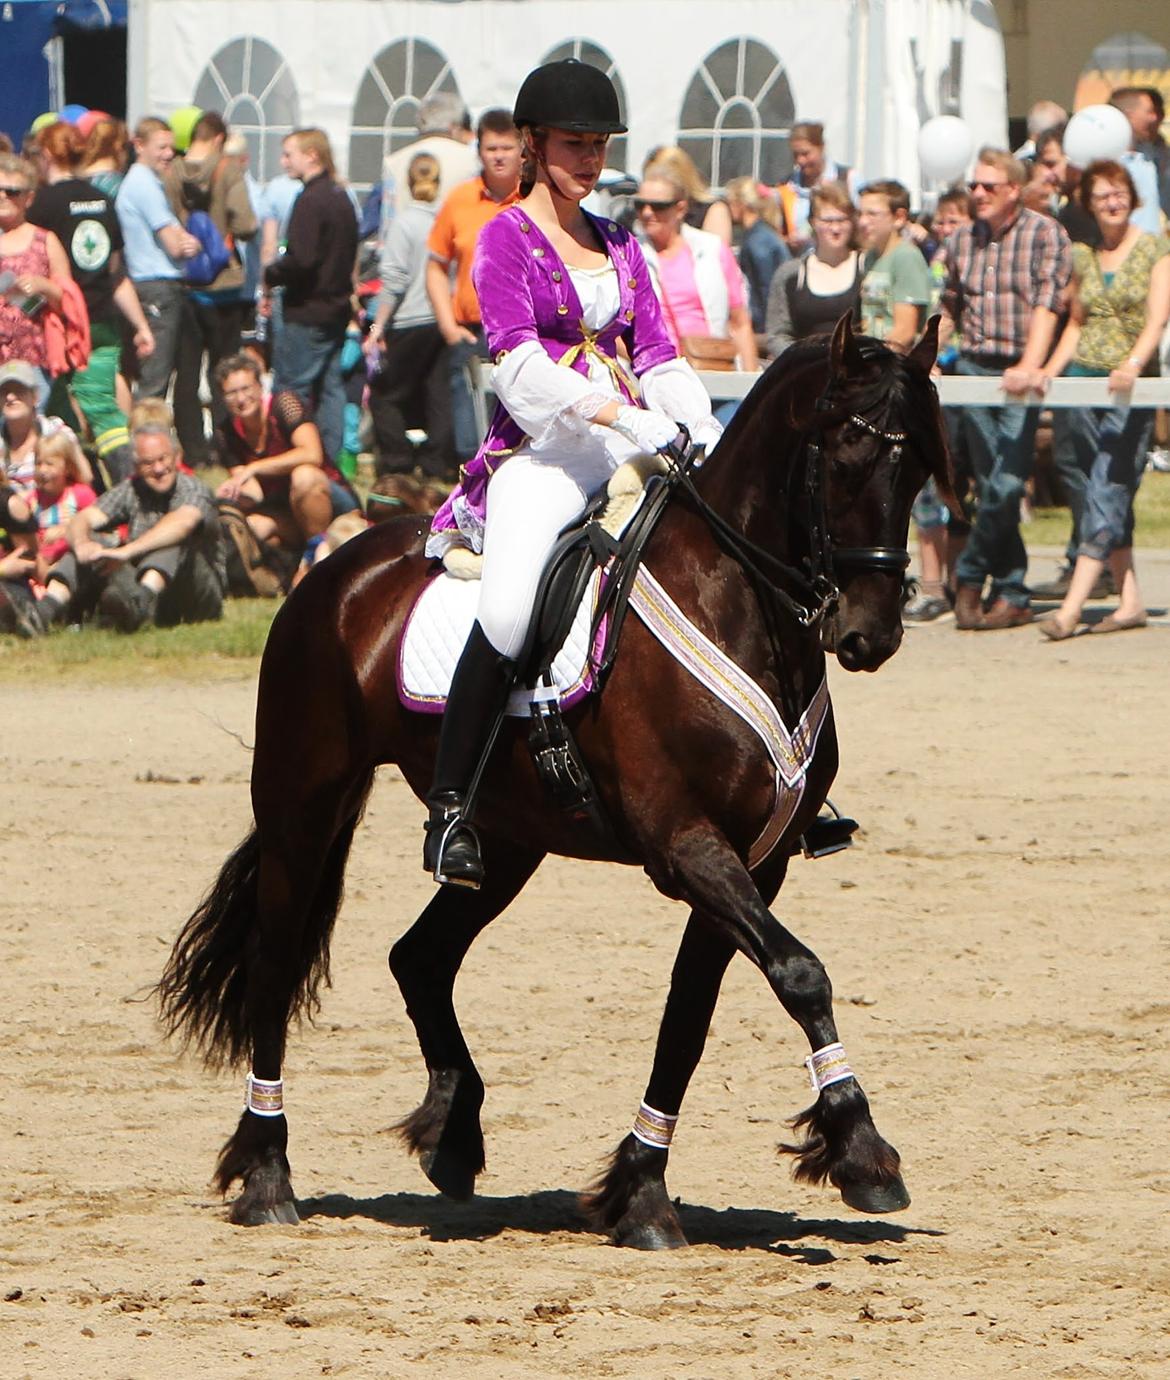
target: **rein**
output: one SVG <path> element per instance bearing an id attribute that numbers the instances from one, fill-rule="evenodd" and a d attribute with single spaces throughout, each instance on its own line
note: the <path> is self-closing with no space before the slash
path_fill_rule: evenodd
<path id="1" fill-rule="evenodd" d="M 835 607 L 841 594 L 835 575 L 844 569 L 900 574 L 911 564 L 908 549 L 883 546 L 834 548 L 827 527 L 825 505 L 823 427 L 805 433 L 801 452 L 804 462 L 802 497 L 811 551 L 801 570 L 777 557 L 742 534 L 702 497 L 693 480 L 694 454 L 687 431 L 682 429 L 683 445 L 676 443 L 665 452 L 670 465 L 669 484 L 685 491 L 704 520 L 735 559 L 801 628 L 816 628 Z M 892 447 L 889 459 L 896 464 L 909 434 L 903 431 L 885 431 L 858 414 L 851 414 L 847 420 Z M 814 405 L 818 414 L 831 410 L 831 382 Z"/>

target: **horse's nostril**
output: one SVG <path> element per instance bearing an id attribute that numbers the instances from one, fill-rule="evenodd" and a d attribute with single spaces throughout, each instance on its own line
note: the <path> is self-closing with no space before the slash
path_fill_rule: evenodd
<path id="1" fill-rule="evenodd" d="M 861 633 L 857 631 L 849 631 L 838 642 L 837 652 L 839 659 L 844 653 L 850 662 L 855 664 L 864 660 L 870 652 L 869 640 Z"/>

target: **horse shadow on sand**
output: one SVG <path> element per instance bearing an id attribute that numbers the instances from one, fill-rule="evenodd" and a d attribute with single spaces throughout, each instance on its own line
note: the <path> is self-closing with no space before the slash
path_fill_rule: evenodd
<path id="1" fill-rule="evenodd" d="M 362 1199 L 336 1193 L 296 1202 L 301 1220 L 361 1218 L 391 1226 L 417 1229 L 433 1241 L 483 1241 L 510 1230 L 545 1235 L 563 1232 L 586 1235 L 599 1235 L 581 1212 L 578 1194 L 564 1188 L 502 1197 L 480 1196 L 461 1204 L 431 1194 L 397 1193 Z M 728 1250 L 755 1250 L 786 1256 L 810 1265 L 827 1264 L 837 1258 L 825 1245 L 804 1244 L 807 1237 L 847 1245 L 899 1245 L 916 1236 L 940 1236 L 946 1233 L 927 1227 L 912 1227 L 877 1219 L 804 1219 L 794 1213 L 752 1208 L 715 1209 L 679 1202 L 677 1209 L 683 1230 L 691 1245 L 709 1245 Z M 866 1258 L 876 1264 L 895 1263 L 898 1257 L 876 1252 Z"/>

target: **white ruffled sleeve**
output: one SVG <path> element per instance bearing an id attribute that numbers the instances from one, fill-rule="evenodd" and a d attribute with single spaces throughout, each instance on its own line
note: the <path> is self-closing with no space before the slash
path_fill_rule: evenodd
<path id="1" fill-rule="evenodd" d="M 612 392 L 606 392 L 585 376 L 555 363 L 537 341 L 527 341 L 512 349 L 493 368 L 491 378 L 493 390 L 513 420 L 529 438 L 532 452 L 554 447 L 567 437 L 578 437 L 588 432 L 593 417 L 602 406 L 615 400 Z"/>
<path id="2" fill-rule="evenodd" d="M 677 358 L 652 367 L 640 377 L 643 403 L 649 408 L 662 413 L 687 427 L 695 441 L 711 449 L 723 430 L 722 425 L 713 416 L 710 398 L 694 370 L 683 358 Z"/>

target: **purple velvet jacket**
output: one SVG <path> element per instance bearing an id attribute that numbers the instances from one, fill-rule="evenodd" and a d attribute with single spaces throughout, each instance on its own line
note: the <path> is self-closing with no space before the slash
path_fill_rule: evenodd
<path id="1" fill-rule="evenodd" d="M 495 360 L 524 342 L 537 340 L 555 362 L 586 338 L 581 306 L 570 275 L 554 248 L 531 220 L 521 203 L 497 215 L 481 231 L 474 256 L 473 277 L 491 356 Z M 621 299 L 618 314 L 595 338 L 596 349 L 616 359 L 618 338 L 624 339 L 636 377 L 678 355 L 669 337 L 640 247 L 631 234 L 613 222 L 589 216 L 617 272 Z M 435 516 L 432 532 L 449 532 L 457 529 L 456 507 L 465 504 L 482 524 L 486 506 L 486 487 L 491 474 L 525 440 L 522 430 L 498 404 L 478 453 L 462 468 L 460 482 Z M 568 367 L 587 375 L 590 360 L 580 351 Z"/>

